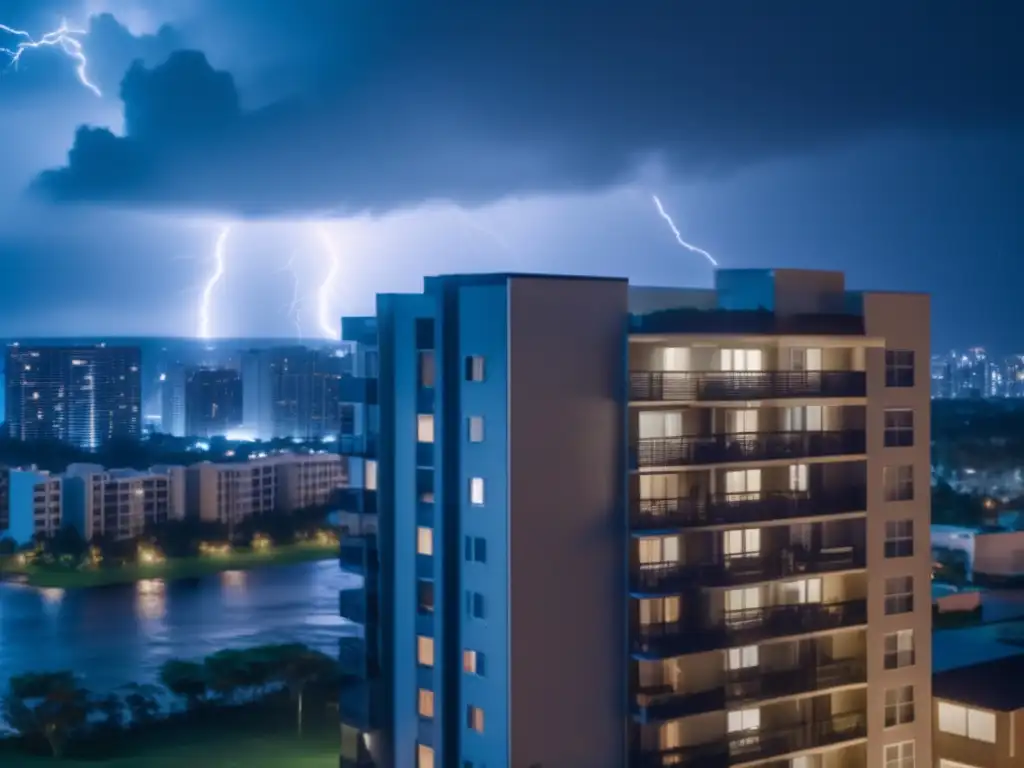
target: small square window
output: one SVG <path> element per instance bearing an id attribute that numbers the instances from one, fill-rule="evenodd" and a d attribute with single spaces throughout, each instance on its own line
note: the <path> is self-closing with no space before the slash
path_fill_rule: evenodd
<path id="1" fill-rule="evenodd" d="M 417 442 L 422 443 L 434 443 L 434 416 L 431 414 L 419 414 L 417 417 Z"/>
<path id="2" fill-rule="evenodd" d="M 475 355 L 465 357 L 465 377 L 466 381 L 477 382 L 482 382 L 484 379 L 484 357 Z"/>
<path id="3" fill-rule="evenodd" d="M 481 593 L 470 591 L 466 591 L 466 608 L 467 614 L 473 618 L 480 619 L 485 619 L 485 602 L 484 597 Z"/>
<path id="4" fill-rule="evenodd" d="M 434 692 L 427 689 L 419 689 L 418 694 L 418 712 L 420 717 L 429 719 L 434 717 Z"/>
<path id="5" fill-rule="evenodd" d="M 889 502 L 914 500 L 914 474 L 912 465 L 900 465 L 898 466 L 887 466 L 883 468 L 884 499 Z"/>
<path id="6" fill-rule="evenodd" d="M 915 383 L 914 369 L 915 363 L 915 356 L 912 350 L 885 350 L 885 378 L 886 387 L 897 388 L 913 387 Z"/>
<path id="7" fill-rule="evenodd" d="M 482 416 L 471 416 L 468 420 L 469 442 L 474 443 L 481 443 L 484 439 L 484 421 Z"/>
<path id="8" fill-rule="evenodd" d="M 431 528 L 421 526 L 417 528 L 417 553 L 423 555 L 433 555 L 433 533 Z"/>
<path id="9" fill-rule="evenodd" d="M 884 753 L 885 763 L 884 768 L 915 768 L 915 742 L 912 740 L 898 743 L 886 745 L 884 749 Z"/>
<path id="10" fill-rule="evenodd" d="M 885 579 L 885 615 L 895 615 L 912 612 L 914 604 L 913 585 L 913 576 L 899 576 Z"/>
<path id="11" fill-rule="evenodd" d="M 481 563 L 486 563 L 486 540 L 482 538 L 477 538 L 465 536 L 465 557 L 466 561 L 473 561 Z"/>
<path id="12" fill-rule="evenodd" d="M 915 647 L 913 630 L 906 629 L 884 635 L 884 669 L 897 669 L 915 665 Z"/>
<path id="13" fill-rule="evenodd" d="M 481 676 L 485 676 L 485 654 L 479 651 L 466 649 L 463 653 L 463 667 L 466 674 Z"/>
<path id="14" fill-rule="evenodd" d="M 908 447 L 914 445 L 914 412 L 910 409 L 886 409 L 884 413 L 884 446 L 889 447 Z"/>
<path id="15" fill-rule="evenodd" d="M 914 528 L 912 519 L 885 521 L 885 532 L 884 553 L 886 558 L 912 557 L 914 553 Z"/>
<path id="16" fill-rule="evenodd" d="M 914 696 L 913 686 L 908 685 L 885 690 L 885 727 L 891 727 L 899 725 L 912 723 L 915 719 Z"/>
<path id="17" fill-rule="evenodd" d="M 480 707 L 469 706 L 467 709 L 467 727 L 477 732 L 482 733 L 484 730 L 484 712 Z"/>
<path id="18" fill-rule="evenodd" d="M 417 663 L 421 666 L 430 667 L 434 667 L 434 641 L 432 637 L 420 635 L 417 638 Z"/>
<path id="19" fill-rule="evenodd" d="M 417 582 L 417 602 L 418 612 L 422 614 L 429 614 L 434 612 L 434 581 L 420 578 Z"/>
<path id="20" fill-rule="evenodd" d="M 480 506 L 484 505 L 485 496 L 484 493 L 484 482 L 483 478 L 471 478 L 470 483 L 470 503 L 475 506 Z"/>

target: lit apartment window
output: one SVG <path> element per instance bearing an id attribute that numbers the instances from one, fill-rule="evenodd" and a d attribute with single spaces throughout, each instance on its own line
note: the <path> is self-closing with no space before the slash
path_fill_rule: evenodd
<path id="1" fill-rule="evenodd" d="M 481 676 L 485 676 L 485 664 L 486 658 L 483 652 L 467 649 L 463 651 L 463 669 L 466 674 Z"/>
<path id="2" fill-rule="evenodd" d="M 730 372 L 735 371 L 764 371 L 762 350 L 756 349 L 722 349 L 720 353 L 720 367 L 722 371 Z"/>
<path id="3" fill-rule="evenodd" d="M 905 388 L 914 386 L 914 365 L 915 359 L 914 352 L 909 350 L 885 350 L 885 363 L 886 387 L 892 387 Z"/>
<path id="4" fill-rule="evenodd" d="M 909 576 L 886 578 L 885 587 L 885 615 L 894 615 L 912 612 L 914 603 L 913 598 L 913 577 Z"/>
<path id="5" fill-rule="evenodd" d="M 434 609 L 434 581 L 420 578 L 417 582 L 417 601 L 418 613 L 425 614 L 433 613 Z"/>
<path id="6" fill-rule="evenodd" d="M 482 382 L 484 379 L 484 357 L 475 355 L 465 357 L 465 377 L 466 381 L 477 382 Z"/>
<path id="7" fill-rule="evenodd" d="M 750 709 L 730 711 L 727 715 L 727 731 L 730 736 L 730 741 L 737 746 L 743 746 L 757 744 L 761 722 L 759 707 Z"/>
<path id="8" fill-rule="evenodd" d="M 417 441 L 420 443 L 434 443 L 434 418 L 432 414 L 419 414 L 417 417 Z"/>
<path id="9" fill-rule="evenodd" d="M 994 713 L 941 701 L 938 704 L 938 729 L 942 732 L 965 737 L 971 739 L 994 744 L 996 740 L 996 721 Z"/>
<path id="10" fill-rule="evenodd" d="M 418 712 L 420 717 L 429 719 L 434 717 L 434 692 L 426 689 L 418 689 Z"/>
<path id="11" fill-rule="evenodd" d="M 909 519 L 886 521 L 885 528 L 884 554 L 886 558 L 911 557 L 914 553 L 914 533 L 913 520 Z"/>
<path id="12" fill-rule="evenodd" d="M 486 540 L 478 537 L 471 537 L 467 536 L 465 539 L 465 561 L 484 563 L 486 562 Z"/>
<path id="13" fill-rule="evenodd" d="M 484 503 L 484 482 L 483 478 L 471 478 L 470 483 L 470 503 L 476 506 L 482 506 Z"/>
<path id="14" fill-rule="evenodd" d="M 468 420 L 468 438 L 470 443 L 481 443 L 484 439 L 484 421 L 482 416 L 471 416 Z"/>
<path id="15" fill-rule="evenodd" d="M 886 745 L 884 749 L 884 768 L 915 768 L 915 744 L 913 740 Z"/>
<path id="16" fill-rule="evenodd" d="M 914 481 L 912 465 L 901 465 L 897 466 L 887 466 L 883 468 L 883 475 L 884 497 L 885 501 L 905 501 L 914 499 Z"/>
<path id="17" fill-rule="evenodd" d="M 909 685 L 885 690 L 885 727 L 889 727 L 911 723 L 915 720 L 914 703 L 914 687 Z"/>
<path id="18" fill-rule="evenodd" d="M 734 671 L 756 667 L 759 665 L 759 651 L 758 646 L 745 646 L 747 647 L 729 649 L 727 653 L 727 667 L 729 671 Z"/>
<path id="19" fill-rule="evenodd" d="M 484 712 L 480 707 L 469 706 L 467 709 L 467 727 L 479 733 L 484 732 Z"/>
<path id="20" fill-rule="evenodd" d="M 420 744 L 417 747 L 417 768 L 435 768 L 434 751 L 431 747 Z"/>
<path id="21" fill-rule="evenodd" d="M 914 412 L 910 409 L 886 409 L 884 413 L 884 446 L 889 447 L 908 447 L 914 445 Z"/>
<path id="22" fill-rule="evenodd" d="M 376 460 L 365 460 L 364 481 L 364 489 L 373 491 L 377 490 L 377 474 L 378 466 Z"/>
<path id="23" fill-rule="evenodd" d="M 723 532 L 723 547 L 726 558 L 749 557 L 758 555 L 761 551 L 761 532 L 759 528 L 730 530 Z"/>
<path id="24" fill-rule="evenodd" d="M 891 633 L 884 635 L 884 669 L 896 669 L 915 665 L 915 653 L 914 636 L 912 628 Z"/>
<path id="25" fill-rule="evenodd" d="M 470 591 L 466 591 L 466 608 L 467 614 L 473 618 L 480 619 L 485 619 L 485 602 L 484 597 L 481 593 Z"/>
<path id="26" fill-rule="evenodd" d="M 433 533 L 431 528 L 422 526 L 417 528 L 417 553 L 423 555 L 433 555 Z"/>
<path id="27" fill-rule="evenodd" d="M 421 666 L 430 667 L 434 667 L 434 641 L 432 637 L 424 636 L 417 636 L 417 663 Z"/>

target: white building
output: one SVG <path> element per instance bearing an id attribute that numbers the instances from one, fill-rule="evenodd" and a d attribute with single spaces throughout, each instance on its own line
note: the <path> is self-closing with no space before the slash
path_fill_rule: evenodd
<path id="1" fill-rule="evenodd" d="M 275 457 L 277 472 L 277 509 L 281 512 L 291 512 L 305 508 L 326 505 L 329 501 L 333 493 L 345 483 L 344 462 L 339 454 L 312 454 Z"/>
<path id="2" fill-rule="evenodd" d="M 104 534 L 119 539 L 133 538 L 142 534 L 146 526 L 184 517 L 184 467 L 155 467 L 146 472 L 129 469 L 107 469 L 95 464 L 71 464 L 64 475 L 63 488 L 64 517 L 67 522 L 76 526 L 87 540 Z"/>
<path id="3" fill-rule="evenodd" d="M 59 529 L 62 523 L 62 478 L 58 475 L 52 475 L 47 472 L 34 469 L 15 469 L 11 468 L 8 477 L 8 510 L 9 526 L 7 534 L 20 545 L 30 542 L 35 535 L 53 536 Z"/>

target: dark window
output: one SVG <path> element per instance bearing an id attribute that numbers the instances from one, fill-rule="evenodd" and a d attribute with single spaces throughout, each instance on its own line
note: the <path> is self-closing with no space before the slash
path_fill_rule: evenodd
<path id="1" fill-rule="evenodd" d="M 467 612 L 471 617 L 479 619 L 485 618 L 485 605 L 484 596 L 480 593 L 469 591 L 466 594 L 466 608 Z"/>
<path id="2" fill-rule="evenodd" d="M 430 580 L 420 579 L 417 583 L 417 600 L 419 613 L 433 613 L 434 609 L 434 582 Z"/>
<path id="3" fill-rule="evenodd" d="M 420 350 L 429 350 L 434 349 L 434 322 L 433 318 L 418 318 L 416 321 L 416 348 Z"/>
<path id="4" fill-rule="evenodd" d="M 419 386 L 422 388 L 433 388 L 435 384 L 435 353 L 431 350 L 419 352 Z"/>
<path id="5" fill-rule="evenodd" d="M 887 409 L 884 413 L 884 446 L 889 447 L 908 447 L 914 445 L 914 412 L 910 409 Z"/>
<path id="6" fill-rule="evenodd" d="M 466 535 L 465 540 L 465 557 L 466 561 L 473 561 L 481 563 L 486 563 L 486 540 L 482 538 L 474 538 Z"/>
<path id="7" fill-rule="evenodd" d="M 912 557 L 914 553 L 914 537 L 913 521 L 909 519 L 886 521 L 885 528 L 884 554 L 886 558 Z"/>
<path id="8" fill-rule="evenodd" d="M 344 403 L 340 405 L 340 433 L 343 435 L 352 435 L 355 431 L 355 408 L 354 404 L 348 403 Z"/>
<path id="9" fill-rule="evenodd" d="M 915 383 L 914 369 L 915 359 L 914 352 L 909 350 L 886 350 L 885 355 L 886 373 L 886 387 L 913 387 Z"/>
<path id="10" fill-rule="evenodd" d="M 421 503 L 434 503 L 434 473 L 433 469 L 417 469 L 416 474 L 416 487 L 417 497 Z"/>
<path id="11" fill-rule="evenodd" d="M 473 356 L 467 356 L 465 360 L 465 381 L 480 382 L 484 380 L 484 360 L 482 356 L 475 355 Z"/>

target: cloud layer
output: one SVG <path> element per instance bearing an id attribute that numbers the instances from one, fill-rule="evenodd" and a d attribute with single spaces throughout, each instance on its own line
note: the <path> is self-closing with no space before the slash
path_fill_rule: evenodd
<path id="1" fill-rule="evenodd" d="M 101 128 L 79 128 L 66 167 L 41 174 L 33 188 L 52 200 L 224 211 L 255 215 L 331 210 L 384 210 L 441 198 L 471 204 L 517 194 L 600 188 L 629 178 L 646 159 L 657 158 L 678 178 L 701 176 L 876 133 L 998 130 L 1019 127 L 1024 117 L 1024 94 L 1019 87 L 1024 50 L 1014 39 L 1024 10 L 1008 3 L 971 15 L 955 0 L 899 4 L 877 0 L 845 6 L 788 1 L 723 0 L 686 9 L 668 0 L 566 0 L 557 4 L 495 0 L 470 7 L 460 4 L 316 3 L 302 19 L 303 29 L 281 34 L 282 18 L 256 17 L 248 29 L 279 32 L 267 46 L 293 58 L 300 75 L 294 97 L 260 109 L 244 110 L 232 75 L 215 70 L 199 52 L 178 52 L 156 68 L 134 65 L 122 82 L 126 136 Z"/>

